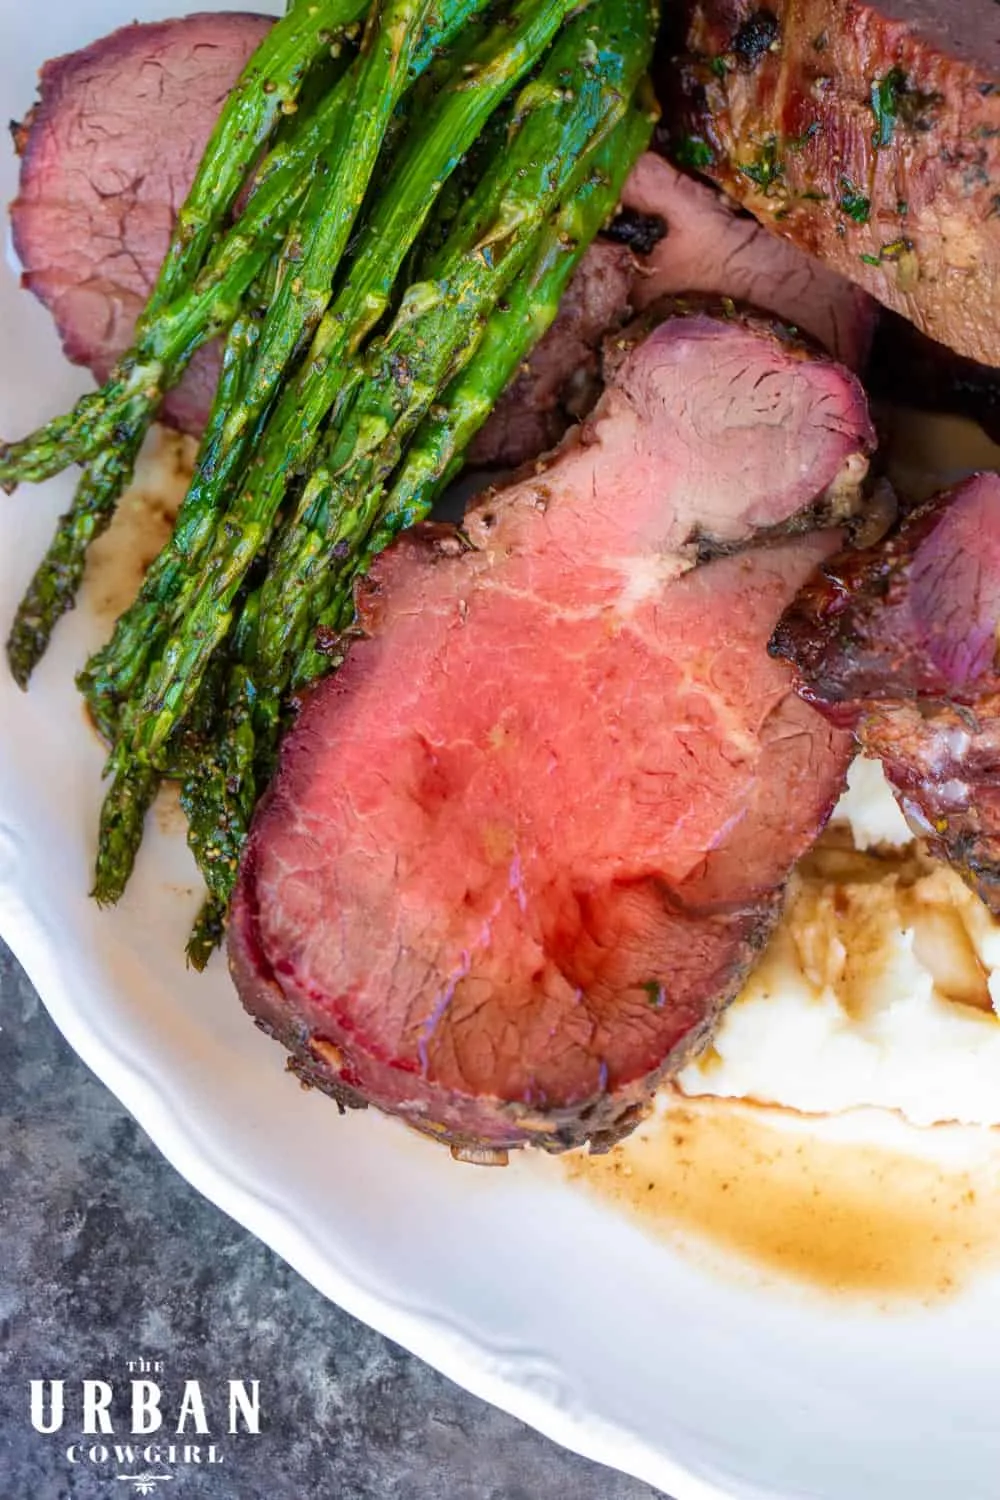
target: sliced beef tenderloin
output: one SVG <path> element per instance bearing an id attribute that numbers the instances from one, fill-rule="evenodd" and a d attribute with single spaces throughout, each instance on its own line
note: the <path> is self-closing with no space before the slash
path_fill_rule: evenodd
<path id="1" fill-rule="evenodd" d="M 861 469 L 873 435 L 856 380 L 753 324 L 698 314 L 664 323 L 622 359 L 594 415 L 537 474 L 480 501 L 460 533 L 439 527 L 410 533 L 379 559 L 359 604 L 362 630 L 339 673 L 315 689 L 284 745 L 279 772 L 254 821 L 230 918 L 230 967 L 247 1010 L 291 1051 L 295 1070 L 345 1103 L 371 1102 L 452 1143 L 494 1146 L 604 1144 L 633 1126 L 656 1083 L 702 1044 L 772 927 L 787 871 L 825 822 L 843 782 L 851 741 L 794 695 L 787 666 L 768 657 L 766 642 L 780 613 L 841 533 L 789 537 L 691 567 L 700 538 L 734 545 L 787 523 Z"/>
<path id="2" fill-rule="evenodd" d="M 854 724 L 864 752 L 881 759 L 905 815 L 934 853 L 954 864 L 995 913 L 1000 913 L 1000 674 L 996 655 L 1000 630 L 1000 476 L 983 473 L 924 505 L 877 547 L 828 559 L 782 618 L 772 642 L 773 653 L 794 663 L 801 695 L 839 725 Z"/>
<path id="3" fill-rule="evenodd" d="M 1000 364 L 997 320 L 1000 248 L 1000 12 L 992 0 L 771 0 L 685 0 L 676 9 L 683 66 L 664 68 L 664 87 L 680 93 L 668 107 L 674 147 L 755 213 L 767 226 L 867 289 L 940 342 L 986 365 Z"/>
<path id="4" fill-rule="evenodd" d="M 764 311 L 805 332 L 851 369 L 864 368 L 876 321 L 876 304 L 863 290 L 792 245 L 770 235 L 718 191 L 682 173 L 654 152 L 642 155 L 624 187 L 621 212 L 607 230 L 612 239 L 599 239 L 585 257 L 553 324 L 472 445 L 468 461 L 479 467 L 514 467 L 554 446 L 573 422 L 590 411 L 602 385 L 602 344 L 625 324 L 630 311 L 643 311 L 667 296 L 690 293 L 723 296 Z"/>
<path id="5" fill-rule="evenodd" d="M 41 71 L 39 100 L 19 131 L 21 166 L 19 194 L 11 208 L 14 244 L 23 268 L 23 282 L 53 313 L 68 359 L 89 367 L 102 382 L 128 343 L 166 252 L 172 229 L 222 104 L 246 62 L 270 26 L 273 18 L 229 12 L 191 15 L 183 20 L 128 26 L 82 50 L 46 63 Z M 218 351 L 208 348 L 197 355 L 183 383 L 169 396 L 163 414 L 187 431 L 197 432 L 204 424 L 218 375 Z"/>
<path id="6" fill-rule="evenodd" d="M 710 186 L 684 174 L 652 151 L 641 157 L 625 185 L 623 203 L 638 214 L 659 216 L 666 226 L 666 234 L 639 263 L 639 273 L 631 298 L 639 310 L 667 294 L 704 293 L 723 295 L 763 310 L 804 331 L 850 368 L 863 369 L 872 342 L 876 305 L 866 292 L 791 244 L 770 235 L 731 201 Z"/>

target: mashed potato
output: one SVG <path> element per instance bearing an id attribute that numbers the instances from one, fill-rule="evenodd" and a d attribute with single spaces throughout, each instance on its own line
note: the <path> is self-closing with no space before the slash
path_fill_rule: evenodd
<path id="1" fill-rule="evenodd" d="M 683 1093 L 753 1099 L 812 1113 L 831 1113 L 869 1105 L 897 1111 L 919 1126 L 948 1121 L 1000 1125 L 1000 925 L 952 870 L 926 856 L 912 838 L 877 764 L 858 759 L 830 829 L 793 877 L 785 918 L 746 987 L 726 1015 L 711 1048 L 679 1076 Z"/>

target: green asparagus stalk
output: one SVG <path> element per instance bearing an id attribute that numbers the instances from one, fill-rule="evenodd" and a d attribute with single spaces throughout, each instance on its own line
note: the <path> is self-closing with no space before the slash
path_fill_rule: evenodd
<path id="1" fill-rule="evenodd" d="M 297 351 L 310 340 L 332 297 L 332 283 L 372 175 L 391 118 L 411 79 L 411 62 L 429 7 L 429 0 L 383 0 L 375 5 L 363 43 L 357 81 L 350 103 L 350 114 L 339 131 L 336 147 L 325 164 L 327 169 L 310 187 L 291 244 L 284 251 L 289 273 L 282 277 L 262 333 L 248 395 L 231 414 L 221 441 L 225 449 L 237 449 L 249 427 L 269 404 Z"/>
<path id="2" fill-rule="evenodd" d="M 649 142 L 655 120 L 653 108 L 630 113 L 606 148 L 607 175 L 595 170 L 559 214 L 544 237 L 532 273 L 519 279 L 490 319 L 474 361 L 454 381 L 435 410 L 424 421 L 410 447 L 379 522 L 364 551 L 361 569 L 402 530 L 424 520 L 444 487 L 451 481 L 466 449 L 533 348 L 553 322 L 568 284 L 592 239 L 615 208 L 626 176 Z"/>
<path id="3" fill-rule="evenodd" d="M 239 854 L 246 837 L 256 797 L 254 774 L 255 740 L 252 721 L 255 694 L 252 676 L 247 667 L 238 661 L 230 671 L 228 690 L 221 717 L 226 733 L 199 760 L 183 781 L 181 799 L 188 822 L 188 843 L 206 880 L 209 896 L 226 905 L 234 882 Z"/>
<path id="4" fill-rule="evenodd" d="M 158 403 L 147 388 L 144 408 L 131 420 L 118 423 L 103 451 L 95 441 L 90 450 L 95 456 L 85 472 L 70 510 L 60 519 L 55 536 L 19 608 L 6 649 L 15 680 L 25 688 L 35 665 L 46 649 L 55 623 L 72 605 L 82 577 L 89 544 L 108 526 L 120 497 L 131 478 L 136 457 Z M 237 185 L 239 163 L 232 158 L 211 175 L 211 143 L 206 161 L 197 177 L 179 225 L 186 238 L 182 249 L 172 246 L 173 261 L 165 264 L 150 305 L 152 311 L 182 279 L 186 268 L 192 265 L 206 234 L 211 228 L 206 182 L 227 194 Z M 258 227 L 273 211 L 286 218 L 292 186 L 282 189 L 282 182 L 294 178 L 294 167 L 312 162 L 327 121 L 321 120 L 307 133 L 304 145 L 293 136 L 270 154 L 281 163 L 266 163 L 256 177 L 258 194 L 268 184 L 268 192 L 258 200 L 255 218 Z M 292 103 L 292 89 L 300 84 L 281 61 L 281 52 L 265 44 L 256 71 L 249 65 L 240 84 L 245 88 L 263 76 L 262 98 L 269 98 L 271 62 L 285 80 L 278 103 L 287 109 Z M 201 235 L 191 230 L 196 221 L 206 226 Z M 323 33 L 321 46 L 329 46 L 330 32 Z M 361 11 L 363 0 L 356 0 L 355 11 Z M 266 114 L 273 117 L 273 108 L 267 105 Z M 343 99 L 334 92 L 338 108 Z M 344 14 L 353 20 L 354 10 Z"/>
<path id="5" fill-rule="evenodd" d="M 95 679 L 86 684 L 88 706 L 101 735 L 113 748 L 104 774 L 112 780 L 102 811 L 93 895 L 104 905 L 119 900 L 133 868 L 143 833 L 145 817 L 160 784 L 162 775 L 137 762 L 118 741 L 120 726 L 120 701 L 104 682 Z M 205 436 L 221 425 L 230 404 L 241 399 L 257 337 L 257 323 L 249 311 L 231 329 L 224 348 L 221 372 Z M 167 773 L 184 779 L 207 758 L 218 690 L 224 690 L 224 676 L 216 683 L 206 678 L 197 713 L 184 742 L 175 741 Z M 255 307 L 267 304 L 272 288 L 272 276 L 267 276 L 255 290 Z M 155 622 L 155 605 L 147 621 L 151 630 Z"/>
<path id="6" fill-rule="evenodd" d="M 221 706 L 213 719 L 210 708 L 204 726 L 200 726 L 202 743 L 184 775 L 181 800 L 188 823 L 188 844 L 204 876 L 208 895 L 192 929 L 187 947 L 188 962 L 202 970 L 221 938 L 240 853 L 248 833 L 257 793 L 255 770 L 256 740 L 253 723 L 256 693 L 251 665 L 255 654 L 259 591 L 254 588 L 244 602 L 232 643 L 232 663 L 217 660 L 205 683 L 218 674 L 222 680 L 219 690 L 212 684 L 200 701 L 207 706 L 217 697 Z"/>
<path id="7" fill-rule="evenodd" d="M 242 296 L 246 277 L 260 268 L 270 250 L 264 226 L 286 227 L 296 198 L 302 194 L 305 170 L 342 117 L 350 79 L 342 79 L 319 109 L 309 128 L 287 145 L 282 164 L 258 175 L 256 194 L 241 220 L 225 238 L 212 265 L 200 275 L 193 296 L 205 298 L 205 283 L 239 272 L 239 286 L 230 286 L 227 297 Z M 151 630 L 190 564 L 197 540 L 212 511 L 202 492 L 202 482 L 216 483 L 211 455 L 217 452 L 223 429 L 221 423 L 209 426 L 196 481 L 168 552 L 154 563 L 138 600 L 117 625 L 113 640 L 88 666 L 80 685 L 86 694 L 99 693 L 115 678 L 120 663 L 128 661 L 133 677 L 140 669 L 155 638 Z M 417 77 L 428 67 L 437 49 L 448 44 L 483 6 L 485 0 L 447 0 L 425 29 L 413 70 Z M 84 549 L 90 537 L 78 528 L 74 538 L 58 534 L 52 548 L 60 561 L 67 550 Z M 159 400 L 148 363 L 139 384 L 151 409 Z M 104 492 L 104 508 L 110 517 L 119 496 L 113 490 Z M 131 432 L 133 422 L 143 426 L 149 413 L 144 407 L 124 425 Z M 59 531 L 70 530 L 73 521 L 67 516 Z M 117 421 L 118 406 L 112 408 L 109 422 Z M 139 367 L 143 366 L 144 354 L 133 355 Z M 125 676 L 121 684 L 127 691 L 132 682 Z M 64 564 L 61 574 L 69 581 L 70 571 Z M 196 512 L 199 522 L 192 528 L 191 513 Z M 65 597 L 62 608 L 69 607 L 72 596 Z M 35 657 L 45 648 L 41 639 Z M 29 657 L 20 646 L 17 654 Z"/>
<path id="8" fill-rule="evenodd" d="M 211 656 L 231 625 L 232 603 L 253 560 L 267 544 L 290 477 L 309 462 L 324 421 L 345 381 L 345 364 L 388 303 L 394 278 L 440 187 L 502 99 L 543 50 L 571 5 L 521 0 L 484 46 L 487 52 L 470 71 L 466 89 L 446 92 L 431 115 L 426 134 L 413 135 L 370 221 L 346 287 L 322 321 L 306 361 L 280 399 L 236 502 L 220 523 L 207 563 L 180 593 L 171 643 L 150 672 L 135 715 L 137 753 L 155 762 L 176 724 L 189 708 Z M 565 76 L 550 73 L 547 63 L 543 82 L 528 90 L 520 103 L 527 118 L 567 92 Z M 581 81 L 628 72 L 621 64 L 629 49 L 610 49 L 605 57 L 595 43 Z M 577 26 L 590 17 L 590 10 L 567 30 L 575 37 L 573 54 L 557 43 L 558 57 L 578 62 Z M 605 105 L 599 88 L 584 90 L 587 98 Z M 537 149 L 552 152 L 550 138 Z M 492 246 L 483 244 L 482 254 L 492 254 Z"/>
<path id="9" fill-rule="evenodd" d="M 191 931 L 186 948 L 186 954 L 189 965 L 200 972 L 204 970 L 216 949 L 220 946 L 224 936 L 228 904 L 209 894 L 203 903 Z"/>
<path id="10" fill-rule="evenodd" d="M 111 642 L 93 655 L 77 679 L 77 686 L 83 694 L 93 717 L 109 742 L 114 738 L 118 703 L 127 685 L 111 680 L 104 664 L 127 621 L 135 659 L 142 661 L 142 649 L 155 633 L 167 581 L 167 558 L 179 572 L 185 563 L 181 543 L 171 552 L 161 551 L 146 574 L 138 596 L 117 625 Z M 240 398 L 258 336 L 258 324 L 252 312 L 243 313 L 232 326 L 224 346 L 221 372 L 201 447 L 202 454 L 224 422 L 230 406 Z M 47 597 L 53 597 L 62 576 L 55 572 L 50 582 L 46 574 L 51 555 L 62 556 L 61 530 L 36 576 L 35 593 L 45 588 Z M 45 643 L 32 636 L 22 645 L 13 633 L 7 651 L 23 668 L 31 662 L 26 649 L 30 644 L 36 661 Z M 180 516 L 173 532 L 175 543 L 182 528 Z M 260 290 L 264 298 L 269 281 Z"/>
<path id="11" fill-rule="evenodd" d="M 56 623 L 73 605 L 83 575 L 88 547 L 109 525 L 121 493 L 130 480 L 142 434 L 131 430 L 117 447 L 106 449 L 86 468 L 71 508 L 58 522 L 56 533 L 20 604 L 7 643 L 7 655 L 13 676 L 22 688 L 26 688 L 32 671 L 46 650 Z M 239 392 L 240 367 L 256 341 L 257 326 L 251 316 L 241 316 L 234 324 L 224 349 L 220 382 L 212 410 L 216 423 Z"/>
<path id="12" fill-rule="evenodd" d="M 70 509 L 61 517 L 52 543 L 33 577 L 17 610 L 6 646 L 7 660 L 16 683 L 26 690 L 32 672 L 46 650 L 57 621 L 73 606 L 83 575 L 88 547 L 108 526 L 119 497 L 130 481 L 142 436 L 131 431 L 118 447 L 106 449 L 87 466 L 79 483 Z"/>
<path id="13" fill-rule="evenodd" d="M 241 402 L 232 402 L 208 428 L 192 487 L 181 511 L 171 542 L 155 561 L 135 605 L 119 623 L 108 647 L 89 663 L 81 683 L 86 695 L 128 692 L 157 636 L 154 626 L 164 607 L 195 573 L 194 564 L 207 539 L 213 536 L 228 481 L 237 469 L 233 458 L 226 459 L 222 438 L 231 412 L 239 409 Z M 343 196 L 356 209 L 366 180 L 350 172 L 349 156 L 345 163 L 349 178 L 343 186 Z M 468 0 L 441 10 L 449 32 L 460 16 L 467 18 L 474 8 Z M 392 87 L 396 97 L 400 86 L 398 76 Z M 368 57 L 379 59 L 372 46 Z"/>
<path id="14" fill-rule="evenodd" d="M 266 412 L 293 358 L 310 336 L 329 299 L 336 272 L 367 190 L 390 120 L 411 78 L 411 66 L 429 8 L 429 0 L 380 0 L 370 16 L 361 53 L 352 78 L 352 88 L 319 178 L 307 196 L 301 217 L 291 227 L 283 255 L 283 268 L 261 335 L 259 351 L 242 400 L 232 407 L 195 477 L 193 503 L 202 516 L 216 513 L 219 494 L 240 470 L 248 455 L 248 438 Z"/>
<path id="15" fill-rule="evenodd" d="M 240 190 L 261 149 L 284 114 L 293 108 L 309 68 L 327 52 L 345 27 L 355 22 L 366 7 L 365 0 L 315 0 L 299 6 L 276 23 L 248 62 L 220 114 L 175 227 L 168 251 L 137 333 L 137 344 L 162 311 L 190 282 L 201 265 L 214 236 Z M 0 486 L 9 489 L 22 479 L 45 478 L 71 463 L 93 455 L 67 447 L 68 456 L 59 459 L 75 428 L 102 412 L 101 392 L 83 398 L 76 408 L 19 444 L 0 445 Z"/>
<path id="16" fill-rule="evenodd" d="M 152 767 L 134 763 L 123 747 L 112 753 L 106 772 L 112 781 L 102 804 L 98 837 L 98 851 L 92 895 L 100 905 L 112 904 L 119 899 L 131 874 L 142 836 L 145 819 L 160 785 L 160 774 Z"/>
<path id="17" fill-rule="evenodd" d="M 164 779 L 178 780 L 186 790 L 188 783 L 200 784 L 204 764 L 213 757 L 212 740 L 219 724 L 218 699 L 226 690 L 226 665 L 219 661 L 218 668 L 206 677 L 198 702 L 182 733 L 173 740 L 166 774 L 128 758 L 119 744 L 114 747 L 104 773 L 113 779 L 102 808 L 93 895 L 102 906 L 118 901 L 131 874 L 142 839 L 146 815 Z M 232 746 L 226 746 L 226 753 L 232 756 Z"/>

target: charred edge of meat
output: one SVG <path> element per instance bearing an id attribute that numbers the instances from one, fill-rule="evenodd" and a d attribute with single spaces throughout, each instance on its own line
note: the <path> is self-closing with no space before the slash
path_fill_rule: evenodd
<path id="1" fill-rule="evenodd" d="M 762 7 L 741 24 L 732 39 L 731 50 L 738 63 L 746 70 L 753 70 L 767 53 L 775 49 L 780 40 L 780 24 L 776 15 L 770 10 Z"/>
<path id="2" fill-rule="evenodd" d="M 886 478 L 869 473 L 859 485 L 850 459 L 831 487 L 810 506 L 777 525 L 760 528 L 749 543 L 745 540 L 735 543 L 721 542 L 709 533 L 699 531 L 690 538 L 695 547 L 695 561 L 701 565 L 715 558 L 745 551 L 748 545 L 765 546 L 792 536 L 840 526 L 846 533 L 849 549 L 860 551 L 875 546 L 887 535 L 898 519 L 899 507 L 895 492 Z M 781 652 L 772 650 L 771 655 L 780 656 Z"/>
<path id="3" fill-rule="evenodd" d="M 1000 857 L 992 853 L 993 841 L 978 829 L 964 829 L 955 834 L 945 829 L 935 837 L 924 838 L 930 853 L 950 864 L 967 884 L 993 913 L 1000 911 Z"/>
<path id="4" fill-rule="evenodd" d="M 735 321 L 760 334 L 770 336 L 799 358 L 830 363 L 831 357 L 821 344 L 799 329 L 754 306 L 723 296 L 709 294 L 669 295 L 652 302 L 636 319 L 604 342 L 604 361 L 605 382 L 609 383 L 628 354 L 646 339 L 657 326 L 671 319 L 705 316 L 722 321 Z"/>
<path id="5" fill-rule="evenodd" d="M 641 1100 L 632 1093 L 604 1095 L 581 1108 L 573 1106 L 540 1114 L 529 1106 L 511 1102 L 504 1105 L 511 1121 L 512 1137 L 528 1133 L 531 1145 L 555 1156 L 585 1145 L 591 1155 L 604 1154 L 629 1135 L 649 1112 L 659 1083 L 677 1074 L 704 1049 L 715 1032 L 720 1016 L 738 995 L 752 967 L 769 940 L 781 908 L 780 900 L 748 935 L 742 963 L 709 1015 L 694 1029 L 643 1088 Z M 290 1054 L 285 1066 L 306 1087 L 317 1089 L 334 1100 L 341 1113 L 369 1107 L 367 1099 L 338 1076 L 337 1046 L 316 1034 L 304 1035 L 294 1021 L 284 1028 L 254 1014 L 255 1025 Z M 440 1143 L 461 1151 L 483 1146 L 480 1138 L 407 1117 L 403 1123 Z M 529 1142 L 513 1139 L 499 1150 L 518 1150 Z M 270 967 L 265 955 L 261 955 L 264 965 Z"/>
<path id="6" fill-rule="evenodd" d="M 651 1110 L 658 1087 L 679 1072 L 708 1045 L 724 1012 L 736 997 L 771 938 L 784 907 L 787 883 L 767 896 L 754 910 L 754 919 L 743 939 L 742 951 L 727 984 L 709 1011 L 651 1077 L 642 1082 L 642 1098 L 635 1098 L 635 1086 L 625 1093 L 600 1096 L 582 1107 L 570 1106 L 541 1115 L 530 1106 L 507 1102 L 513 1135 L 530 1133 L 530 1144 L 555 1156 L 586 1145 L 590 1155 L 604 1154 L 632 1133 Z M 291 1020 L 284 1026 L 251 1011 L 256 1026 L 289 1053 L 285 1066 L 305 1087 L 317 1089 L 335 1101 L 341 1114 L 370 1107 L 367 1099 L 338 1075 L 343 1060 L 337 1045 Z M 260 980 L 277 990 L 280 1013 L 285 1007 L 277 977 L 260 943 L 250 851 L 250 879 L 246 886 L 250 896 L 249 927 L 243 930 Z M 398 1115 L 411 1129 L 461 1153 L 483 1147 L 478 1137 Z M 513 1139 L 501 1151 L 523 1149 L 526 1141 Z"/>
<path id="7" fill-rule="evenodd" d="M 12 140 L 15 153 L 19 158 L 23 156 L 34 124 L 37 107 L 35 105 L 21 121 L 9 120 L 8 129 Z"/>
<path id="8" fill-rule="evenodd" d="M 668 225 L 661 215 L 644 213 L 622 206 L 604 232 L 605 237 L 625 246 L 640 256 L 648 256 L 668 234 Z"/>
<path id="9" fill-rule="evenodd" d="M 835 485 L 808 507 L 778 524 L 759 528 L 750 540 L 744 539 L 733 542 L 721 540 L 697 527 L 688 540 L 693 547 L 696 564 L 700 566 L 718 558 L 746 552 L 749 546 L 764 547 L 795 536 L 839 526 L 850 528 L 856 524 L 862 524 L 863 499 L 859 494 L 855 502 L 848 499 L 845 506 L 845 490 Z"/>

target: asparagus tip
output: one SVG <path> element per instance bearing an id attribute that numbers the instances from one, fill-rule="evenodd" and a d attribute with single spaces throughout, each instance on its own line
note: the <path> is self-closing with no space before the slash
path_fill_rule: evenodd
<path id="1" fill-rule="evenodd" d="M 23 691 L 27 691 L 32 673 L 42 653 L 38 648 L 38 642 L 30 635 L 26 636 L 16 621 L 6 644 L 6 656 L 11 674 L 17 686 Z"/>
<path id="2" fill-rule="evenodd" d="M 217 897 L 208 896 L 201 908 L 191 930 L 186 949 L 187 964 L 199 972 L 203 972 L 215 951 L 220 947 L 224 935 L 226 916 L 224 907 Z"/>

